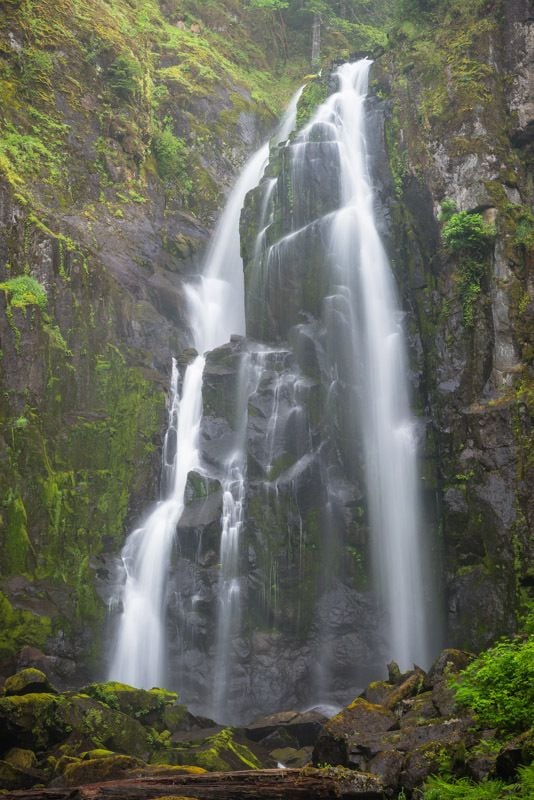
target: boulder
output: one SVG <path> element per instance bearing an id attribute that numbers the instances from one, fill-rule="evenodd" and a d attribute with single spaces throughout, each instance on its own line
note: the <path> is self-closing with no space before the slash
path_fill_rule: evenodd
<path id="1" fill-rule="evenodd" d="M 83 687 L 80 691 L 80 695 L 86 695 L 102 703 L 111 709 L 119 711 L 126 715 L 133 716 L 141 722 L 153 725 L 160 720 L 169 707 L 173 707 L 178 697 L 176 693 L 158 688 L 154 688 L 149 690 L 139 689 L 117 682 L 107 682 L 105 683 L 96 683 Z M 185 715 L 186 711 L 185 707 L 179 706 L 181 718 Z"/>
<path id="2" fill-rule="evenodd" d="M 83 760 L 77 760 L 65 765 L 63 773 L 63 782 L 69 786 L 77 786 L 82 784 L 91 783 L 127 777 L 138 777 L 146 765 L 144 761 L 132 756 L 117 754 L 109 756 Z"/>
<path id="3" fill-rule="evenodd" d="M 497 776 L 505 780 L 512 780 L 516 779 L 518 767 L 530 764 L 534 758 L 534 731 L 531 729 L 507 742 L 498 754 L 496 759 L 495 768 Z"/>
<path id="4" fill-rule="evenodd" d="M 29 770 L 37 768 L 37 758 L 35 754 L 32 750 L 19 748 L 14 747 L 10 749 L 4 756 L 4 761 L 22 770 Z"/>
<path id="5" fill-rule="evenodd" d="M 298 749 L 288 747 L 274 750 L 269 754 L 277 764 L 280 764 L 287 768 L 300 768 L 310 763 L 312 755 L 313 748 L 309 747 L 306 747 Z"/>
<path id="6" fill-rule="evenodd" d="M 428 691 L 414 697 L 403 700 L 401 706 L 401 714 L 399 722 L 401 728 L 420 724 L 424 724 L 427 720 L 437 718 L 439 714 L 433 701 L 432 692 Z"/>
<path id="7" fill-rule="evenodd" d="M 43 772 L 33 769 L 24 769 L 17 766 L 4 760 L 0 760 L 0 790 L 17 790 L 30 788 L 39 783 L 43 782 L 45 776 Z"/>
<path id="8" fill-rule="evenodd" d="M 386 681 L 373 681 L 364 690 L 361 695 L 364 699 L 373 704 L 383 704 L 386 699 L 393 689 L 394 685 Z"/>
<path id="9" fill-rule="evenodd" d="M 349 766 L 349 753 L 356 750 L 359 744 L 370 735 L 382 734 L 396 727 L 397 719 L 395 715 L 380 705 L 370 703 L 361 696 L 325 724 L 313 751 L 313 764 L 327 764 Z"/>
<path id="10" fill-rule="evenodd" d="M 441 746 L 433 742 L 428 742 L 410 751 L 406 756 L 404 763 L 403 769 L 400 775 L 400 783 L 402 787 L 411 791 L 422 784 L 429 776 L 439 771 L 440 765 L 443 758 L 443 750 Z"/>
<path id="11" fill-rule="evenodd" d="M 448 648 L 441 652 L 428 671 L 425 682 L 425 688 L 431 689 L 437 683 L 449 677 L 450 675 L 457 674 L 467 667 L 474 657 L 471 653 L 456 649 Z"/>
<path id="12" fill-rule="evenodd" d="M 197 737 L 175 742 L 173 747 L 166 747 L 155 752 L 150 759 L 153 764 L 164 764 L 180 766 L 196 766 L 210 771 L 255 770 L 261 767 L 260 760 L 245 742 L 230 727 L 217 730 L 212 736 L 206 736 L 207 731 L 199 732 Z"/>
<path id="13" fill-rule="evenodd" d="M 306 712 L 287 711 L 259 718 L 246 727 L 246 736 L 255 741 L 261 741 L 270 736 L 287 734 L 293 739 L 297 741 L 300 747 L 314 746 L 323 725 L 327 722 L 327 717 L 319 712 L 313 710 Z"/>
<path id="14" fill-rule="evenodd" d="M 405 755 L 399 751 L 395 750 L 386 750 L 378 753 L 369 761 L 368 768 L 369 772 L 376 775 L 383 781 L 384 785 L 393 787 L 398 785 Z"/>
<path id="15" fill-rule="evenodd" d="M 43 751 L 65 742 L 68 751 L 66 755 L 76 755 L 82 750 L 88 750 L 96 746 L 143 758 L 148 756 L 147 732 L 137 720 L 85 695 L 68 694 L 58 695 L 38 693 L 0 698 L 0 747 L 15 746 Z"/>
<path id="16" fill-rule="evenodd" d="M 5 680 L 4 687 L 4 692 L 5 696 L 16 696 L 39 693 L 56 694 L 56 690 L 52 687 L 45 673 L 38 669 L 29 667 L 20 670 L 15 674 L 10 676 Z"/>
<path id="17" fill-rule="evenodd" d="M 399 703 L 407 698 L 417 695 L 422 689 L 426 676 L 422 669 L 416 668 L 413 672 L 403 677 L 402 681 L 392 689 L 384 699 L 382 703 L 385 708 L 393 710 Z"/>

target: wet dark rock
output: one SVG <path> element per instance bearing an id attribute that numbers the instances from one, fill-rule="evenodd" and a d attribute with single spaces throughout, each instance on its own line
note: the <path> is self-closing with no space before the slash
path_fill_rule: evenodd
<path id="1" fill-rule="evenodd" d="M 370 703 L 362 698 L 357 698 L 354 702 L 326 723 L 322 730 L 314 748 L 313 757 L 314 764 L 330 764 L 348 766 L 351 761 L 349 756 L 361 742 L 365 743 L 368 738 L 393 729 L 397 724 L 396 716 L 381 706 Z"/>
<path id="2" fill-rule="evenodd" d="M 197 472 L 189 472 L 184 497 L 185 507 L 179 522 L 181 528 L 202 528 L 211 524 L 219 522 L 222 512 L 222 490 L 220 482 Z"/>
<path id="3" fill-rule="evenodd" d="M 428 670 L 425 681 L 426 688 L 431 688 L 438 682 L 460 672 L 467 667 L 474 657 L 472 653 L 465 652 L 457 649 L 448 648 L 443 650 Z"/>
<path id="4" fill-rule="evenodd" d="M 31 769 L 21 768 L 5 760 L 0 760 L 0 787 L 5 790 L 16 790 L 27 789 L 43 782 L 44 773 L 36 769 Z"/>
<path id="5" fill-rule="evenodd" d="M 369 772 L 378 776 L 383 782 L 385 786 L 395 786 L 399 785 L 399 780 L 404 760 L 404 754 L 396 750 L 384 750 L 379 752 L 368 761 L 367 768 Z"/>
<path id="6" fill-rule="evenodd" d="M 247 736 L 255 741 L 262 742 L 273 734 L 282 735 L 286 734 L 297 741 L 301 748 L 315 744 L 320 731 L 327 719 L 324 715 L 316 712 L 297 712 L 289 711 L 267 716 L 254 721 L 245 728 Z"/>
<path id="7" fill-rule="evenodd" d="M 530 730 L 516 737 L 507 743 L 498 754 L 495 763 L 495 771 L 497 776 L 505 780 L 514 780 L 517 776 L 518 767 L 530 764 L 534 758 L 534 732 Z"/>
<path id="8" fill-rule="evenodd" d="M 271 757 L 279 764 L 281 764 L 286 768 L 300 768 L 310 763 L 312 755 L 313 747 L 305 747 L 298 749 L 288 747 L 279 749 L 270 752 Z"/>
<path id="9" fill-rule="evenodd" d="M 440 746 L 432 742 L 428 742 L 409 751 L 405 758 L 399 780 L 402 787 L 409 790 L 412 790 L 421 785 L 429 776 L 438 772 L 442 758 L 442 750 Z"/>

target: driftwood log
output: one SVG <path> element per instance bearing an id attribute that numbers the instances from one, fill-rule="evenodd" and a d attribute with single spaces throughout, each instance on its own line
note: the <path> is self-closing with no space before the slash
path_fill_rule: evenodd
<path id="1" fill-rule="evenodd" d="M 381 800 L 385 797 L 381 781 L 376 776 L 337 768 L 315 769 L 314 768 L 280 770 L 276 769 L 203 774 L 117 780 L 74 787 L 40 788 L 2 793 L 2 800 L 155 800 L 159 798 L 183 798 L 189 800 L 353 800 Z"/>

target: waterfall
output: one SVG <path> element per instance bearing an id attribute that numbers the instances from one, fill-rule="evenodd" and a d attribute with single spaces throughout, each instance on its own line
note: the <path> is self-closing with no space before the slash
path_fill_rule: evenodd
<path id="1" fill-rule="evenodd" d="M 370 513 L 373 559 L 378 591 L 386 616 L 387 653 L 407 669 L 414 662 L 428 664 L 427 624 L 423 592 L 424 546 L 422 540 L 418 478 L 416 425 L 410 413 L 406 357 L 402 320 L 393 277 L 375 219 L 374 196 L 369 173 L 365 108 L 370 60 L 342 65 L 337 71 L 339 89 L 320 107 L 307 127 L 300 133 L 293 155 L 293 180 L 296 187 L 301 184 L 310 149 L 330 147 L 339 165 L 339 208 L 325 217 L 329 230 L 329 248 L 331 268 L 331 293 L 326 299 L 324 309 L 330 349 L 344 351 L 344 378 L 352 387 L 351 412 L 362 430 L 365 458 L 365 476 Z M 298 224 L 304 225 L 308 220 L 299 218 Z M 339 314 L 341 326 L 334 321 Z"/>
<path id="2" fill-rule="evenodd" d="M 389 653 L 404 669 L 415 663 L 428 664 L 425 599 L 423 594 L 424 564 L 418 479 L 416 426 L 410 412 L 407 376 L 408 372 L 401 315 L 388 259 L 377 230 L 374 209 L 374 199 L 368 168 L 365 104 L 370 61 L 363 60 L 338 68 L 339 90 L 319 110 L 313 124 L 329 126 L 339 152 L 341 175 L 341 208 L 333 217 L 331 233 L 332 257 L 338 279 L 348 300 L 354 357 L 361 360 L 359 415 L 364 440 L 366 481 L 369 501 L 375 569 L 379 592 L 387 617 L 387 638 Z M 311 135 L 309 130 L 302 136 L 305 140 Z"/>
<path id="3" fill-rule="evenodd" d="M 247 162 L 228 199 L 209 246 L 202 275 L 198 284 L 185 287 L 194 346 L 199 354 L 187 367 L 181 383 L 175 360 L 172 366 L 169 420 L 164 446 L 161 484 L 164 497 L 146 517 L 143 523 L 128 536 L 122 552 L 125 579 L 119 603 L 122 607 L 114 651 L 108 678 L 144 688 L 168 683 L 165 626 L 165 593 L 170 557 L 178 524 L 184 508 L 184 494 L 189 472 L 193 470 L 207 474 L 200 458 L 198 442 L 202 416 L 202 380 L 206 353 L 228 341 L 232 334 L 245 334 L 243 267 L 240 254 L 239 219 L 246 194 L 258 184 L 268 160 L 270 146 L 268 141 Z M 220 616 L 218 641 L 225 641 L 225 635 L 235 627 L 235 618 L 239 611 L 238 582 L 234 576 L 244 499 L 244 444 L 238 432 L 235 449 L 229 458 L 222 481 L 224 501 L 221 542 L 221 582 L 229 597 Z M 275 144 L 285 140 L 294 126 L 301 88 L 293 97 L 274 136 Z M 219 653 L 217 660 L 224 671 L 227 658 Z"/>
<path id="4" fill-rule="evenodd" d="M 424 589 L 428 545 L 423 534 L 418 468 L 417 425 L 410 411 L 407 360 L 402 314 L 389 261 L 379 234 L 371 178 L 366 106 L 370 60 L 366 59 L 337 68 L 338 88 L 316 111 L 308 124 L 281 149 L 278 179 L 264 178 L 257 237 L 247 269 L 247 324 L 252 334 L 268 341 L 290 340 L 298 360 L 300 344 L 306 350 L 304 368 L 310 369 L 310 350 L 314 350 L 312 373 L 319 374 L 323 393 L 321 423 L 312 439 L 321 442 L 305 457 L 320 464 L 322 490 L 320 558 L 321 572 L 316 589 L 313 683 L 314 700 L 325 701 L 337 677 L 352 663 L 395 658 L 403 668 L 430 662 L 430 623 Z M 364 641 L 344 645 L 339 603 L 353 591 L 346 576 L 347 554 L 354 550 L 346 508 L 357 503 L 368 525 L 376 609 L 367 608 L 383 638 L 380 645 L 369 631 Z M 362 501 L 349 489 L 361 483 Z M 361 629 L 363 620 L 353 619 L 353 630 Z M 354 609 L 364 602 L 352 594 Z"/>

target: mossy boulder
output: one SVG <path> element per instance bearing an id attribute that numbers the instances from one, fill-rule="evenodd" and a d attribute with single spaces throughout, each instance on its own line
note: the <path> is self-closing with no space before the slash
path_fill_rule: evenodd
<path id="1" fill-rule="evenodd" d="M 134 777 L 140 774 L 146 765 L 144 761 L 132 756 L 117 754 L 78 761 L 67 764 L 63 772 L 63 781 L 70 786 L 92 783 L 126 777 Z"/>
<path id="2" fill-rule="evenodd" d="M 361 740 L 363 736 L 376 736 L 392 729 L 398 724 L 396 715 L 382 706 L 368 702 L 365 698 L 360 697 L 331 719 L 324 725 L 313 752 L 313 764 L 328 764 L 344 766 L 348 766 L 350 761 L 349 755 L 351 751 Z"/>
<path id="3" fill-rule="evenodd" d="M 51 685 L 45 673 L 38 669 L 29 667 L 21 670 L 7 678 L 4 684 L 4 692 L 5 696 L 16 696 L 39 693 L 55 694 L 56 690 Z"/>
<path id="4" fill-rule="evenodd" d="M 172 748 L 158 751 L 153 755 L 151 760 L 153 764 L 188 765 L 200 767 L 208 771 L 224 771 L 258 769 L 262 766 L 258 758 L 245 743 L 238 741 L 234 731 L 228 727 L 213 735 L 201 740 L 183 742 Z"/>
<path id="5" fill-rule="evenodd" d="M 26 769 L 22 769 L 4 760 L 0 760 L 0 789 L 11 790 L 26 789 L 43 782 L 44 775 L 41 771 Z"/>
<path id="6" fill-rule="evenodd" d="M 37 758 L 35 754 L 32 750 L 19 748 L 11 748 L 4 756 L 4 761 L 22 770 L 35 769 L 37 766 Z"/>
<path id="7" fill-rule="evenodd" d="M 62 711 L 65 699 L 52 694 L 40 693 L 0 698 L 0 747 L 3 749 L 10 746 L 33 749 L 40 751 L 46 750 L 65 739 L 71 730 Z"/>
<path id="8" fill-rule="evenodd" d="M 142 722 L 148 722 L 152 724 L 157 721 L 165 710 L 176 703 L 178 695 L 165 689 L 155 688 L 148 690 L 139 689 L 117 682 L 108 682 L 104 683 L 94 683 L 83 688 L 80 693 L 99 701 L 111 709 L 116 710 L 133 717 Z"/>
<path id="9" fill-rule="evenodd" d="M 83 760 L 90 760 L 98 758 L 108 758 L 114 755 L 113 751 L 108 750 L 103 748 L 97 748 L 92 750 L 81 753 L 80 758 Z"/>
<path id="10" fill-rule="evenodd" d="M 64 723 L 74 734 L 73 739 L 77 736 L 83 737 L 85 741 L 89 740 L 95 747 L 108 749 L 112 751 L 147 759 L 150 748 L 147 741 L 147 732 L 141 723 L 132 717 L 119 711 L 110 708 L 103 703 L 83 694 L 79 694 L 64 698 L 65 702 L 60 706 L 60 716 Z"/>
<path id="11" fill-rule="evenodd" d="M 63 742 L 68 742 L 66 755 L 78 755 L 79 751 L 100 747 L 123 753 L 140 757 L 148 756 L 147 732 L 137 720 L 85 695 L 55 695 L 42 693 L 0 698 L 0 747 L 12 745 L 44 752 Z"/>

